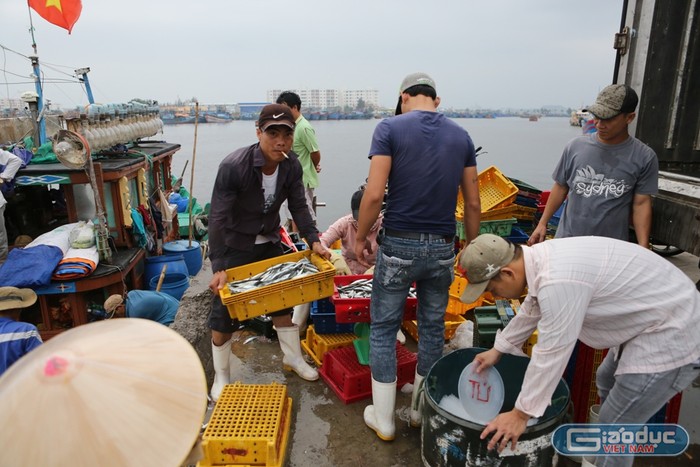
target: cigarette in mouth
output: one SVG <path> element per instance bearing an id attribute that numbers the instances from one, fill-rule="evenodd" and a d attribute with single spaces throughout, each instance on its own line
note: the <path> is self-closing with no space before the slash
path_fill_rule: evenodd
<path id="1" fill-rule="evenodd" d="M 284 156 L 286 159 L 289 159 L 288 155 L 284 152 L 282 151 L 280 151 Z"/>

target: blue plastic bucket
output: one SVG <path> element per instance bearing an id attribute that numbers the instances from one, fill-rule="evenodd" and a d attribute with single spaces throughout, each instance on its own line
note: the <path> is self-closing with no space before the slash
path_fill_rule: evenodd
<path id="1" fill-rule="evenodd" d="M 202 264 L 202 251 L 199 242 L 195 241 L 189 242 L 189 240 L 179 240 L 166 243 L 163 246 L 164 255 L 182 255 L 186 264 L 190 276 L 194 276 L 201 270 Z"/>
<path id="2" fill-rule="evenodd" d="M 144 279 L 146 284 L 150 284 L 151 279 L 155 276 L 159 276 L 162 271 L 163 266 L 167 265 L 166 273 L 180 273 L 189 274 L 187 265 L 182 254 L 173 254 L 171 255 L 165 255 L 146 257 L 145 259 L 144 272 Z"/>
<path id="3" fill-rule="evenodd" d="M 168 273 L 166 272 L 160 291 L 168 294 L 179 300 L 181 299 L 184 293 L 189 286 L 189 277 L 187 273 Z M 150 290 L 156 290 L 159 278 L 159 276 L 154 276 L 149 283 Z"/>

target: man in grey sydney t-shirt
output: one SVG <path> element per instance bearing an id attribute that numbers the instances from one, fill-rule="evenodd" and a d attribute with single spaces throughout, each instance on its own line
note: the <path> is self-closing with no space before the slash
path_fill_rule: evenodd
<path id="1" fill-rule="evenodd" d="M 628 125 L 634 120 L 638 97 L 633 89 L 625 85 L 609 85 L 600 92 L 595 103 L 587 108 L 593 115 L 597 132 L 575 138 L 568 143 L 553 174 L 554 183 L 543 214 L 528 243 L 532 245 L 545 239 L 547 224 L 566 199 L 566 205 L 557 229 L 556 237 L 566 237 L 592 235 L 628 240 L 630 222 L 634 228 L 637 242 L 648 249 L 651 226 L 652 206 L 650 197 L 658 191 L 658 160 L 654 150 L 628 133 Z"/>

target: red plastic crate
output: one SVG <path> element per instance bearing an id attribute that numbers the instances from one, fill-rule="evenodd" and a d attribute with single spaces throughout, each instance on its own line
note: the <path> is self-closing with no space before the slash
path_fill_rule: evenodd
<path id="1" fill-rule="evenodd" d="M 369 366 L 361 365 L 358 360 L 354 347 L 344 347 L 329 351 L 324 354 L 323 364 L 319 370 L 319 374 L 344 403 L 347 404 L 370 397 L 372 393 L 371 382 L 371 371 Z M 417 355 L 397 343 L 396 353 L 397 359 L 397 388 L 407 383 L 413 382 L 417 360 Z"/>
<path id="2" fill-rule="evenodd" d="M 373 275 L 348 275 L 344 276 L 334 276 L 334 293 L 330 298 L 335 308 L 335 317 L 336 323 L 344 323 L 371 322 L 370 309 L 370 298 L 340 298 L 338 291 L 338 286 L 344 286 L 361 279 L 372 279 Z M 416 320 L 417 298 L 406 298 L 403 320 Z"/>

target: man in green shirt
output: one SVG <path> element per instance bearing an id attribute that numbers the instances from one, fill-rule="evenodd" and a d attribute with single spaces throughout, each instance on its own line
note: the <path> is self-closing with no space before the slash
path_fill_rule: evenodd
<path id="1" fill-rule="evenodd" d="M 310 213 L 315 223 L 317 219 L 315 209 L 314 191 L 318 186 L 318 174 L 321 169 L 320 164 L 321 156 L 314 129 L 301 113 L 301 100 L 298 94 L 290 91 L 284 91 L 278 97 L 276 103 L 285 105 L 290 108 L 296 122 L 292 149 L 297 155 L 303 170 L 303 182 L 305 189 L 305 193 Z M 296 227 L 291 229 L 296 231 Z M 287 218 L 291 219 L 290 214 Z"/>

